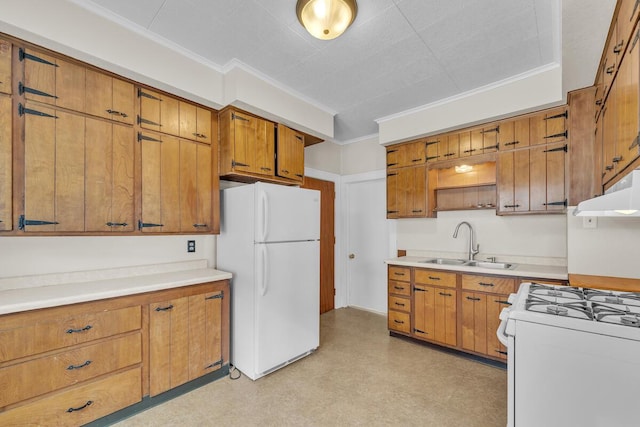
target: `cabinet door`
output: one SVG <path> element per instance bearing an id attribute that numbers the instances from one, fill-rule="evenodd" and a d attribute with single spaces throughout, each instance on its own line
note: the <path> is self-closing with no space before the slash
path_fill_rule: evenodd
<path id="1" fill-rule="evenodd" d="M 413 289 L 414 293 L 414 325 L 413 332 L 415 336 L 432 340 L 435 340 L 435 288 L 423 285 L 415 285 Z"/>
<path id="2" fill-rule="evenodd" d="M 483 354 L 487 354 L 487 295 L 478 293 L 466 292 L 462 292 L 462 303 L 461 307 L 462 313 L 462 348 L 468 350 Z"/>
<path id="3" fill-rule="evenodd" d="M 387 217 L 388 219 L 398 218 L 400 213 L 400 209 L 398 197 L 399 175 L 399 171 L 391 171 L 387 173 L 386 184 Z"/>
<path id="4" fill-rule="evenodd" d="M 483 136 L 482 129 L 475 129 L 468 133 L 469 137 L 468 143 L 466 137 L 467 133 L 461 134 L 461 142 L 460 157 L 464 157 L 482 154 L 483 146 Z M 463 144 L 463 136 L 464 134 L 464 144 Z M 464 150 L 462 147 L 464 145 Z"/>
<path id="5" fill-rule="evenodd" d="M 497 173 L 498 205 L 498 213 L 526 212 L 529 211 L 529 191 L 530 187 L 529 164 L 529 150 L 518 150 L 520 151 L 501 152 L 498 157 Z"/>
<path id="6" fill-rule="evenodd" d="M 486 325 L 487 349 L 487 354 L 501 359 L 506 360 L 507 356 L 507 349 L 498 339 L 496 333 L 500 324 L 499 315 L 503 308 L 508 306 L 508 295 L 487 294 L 486 299 L 486 312 L 487 316 Z"/>
<path id="7" fill-rule="evenodd" d="M 202 145 L 188 141 L 180 140 L 180 204 L 179 208 L 181 225 L 180 230 L 184 232 L 207 232 L 211 230 L 211 192 L 212 188 L 211 147 L 207 145 Z"/>
<path id="8" fill-rule="evenodd" d="M 180 101 L 176 98 L 146 89 L 138 89 L 138 95 L 140 102 L 140 112 L 139 123 L 142 128 L 178 136 L 180 133 Z"/>
<path id="9" fill-rule="evenodd" d="M 0 38 L 0 92 L 10 94 L 12 93 L 12 44 L 8 41 Z"/>
<path id="10" fill-rule="evenodd" d="M 197 107 L 196 112 L 196 136 L 198 141 L 203 143 L 210 144 L 212 143 L 214 136 L 212 133 L 212 115 L 210 110 L 201 107 Z"/>
<path id="11" fill-rule="evenodd" d="M 211 130 L 211 112 L 208 110 L 180 100 L 179 105 L 180 122 L 179 123 L 180 130 L 179 131 L 181 137 L 193 140 L 196 140 L 203 143 L 211 144 L 212 139 Z"/>
<path id="12" fill-rule="evenodd" d="M 223 292 L 217 291 L 189 297 L 189 341 L 188 345 L 189 353 L 189 381 L 218 369 L 223 365 L 222 354 L 222 304 Z"/>
<path id="13" fill-rule="evenodd" d="M 434 297 L 435 311 L 435 340 L 453 346 L 457 345 L 457 321 L 456 298 L 456 291 L 449 289 L 436 289 Z"/>
<path id="14" fill-rule="evenodd" d="M 142 152 L 142 216 L 139 226 L 143 232 L 175 232 L 180 231 L 180 146 L 178 138 L 162 135 L 146 133 L 141 134 Z"/>
<path id="15" fill-rule="evenodd" d="M 440 137 L 438 141 L 437 152 L 437 157 L 433 159 L 429 158 L 432 156 L 427 155 L 427 161 L 445 160 L 451 157 L 451 155 L 449 152 L 449 140 L 455 136 L 454 135 L 445 135 Z M 457 134 L 455 137 L 457 138 Z"/>
<path id="16" fill-rule="evenodd" d="M 482 153 L 494 152 L 498 150 L 500 127 L 498 124 L 492 124 L 482 129 L 483 141 Z"/>
<path id="17" fill-rule="evenodd" d="M 425 152 L 424 161 L 419 163 L 430 162 L 440 160 L 439 150 L 442 144 L 443 139 L 447 144 L 448 140 L 448 136 L 443 136 L 437 139 L 430 139 L 425 142 Z"/>
<path id="18" fill-rule="evenodd" d="M 409 191 L 408 198 L 408 203 L 407 216 L 419 217 L 423 217 L 427 215 L 427 204 L 426 187 L 427 181 L 426 166 L 421 166 L 408 168 L 407 172 L 409 176 L 410 182 L 408 187 Z"/>
<path id="19" fill-rule="evenodd" d="M 254 147 L 254 151 L 255 159 L 253 165 L 252 171 L 259 174 L 273 176 L 275 172 L 275 127 L 274 123 L 264 120 L 256 119 L 256 123 Z"/>
<path id="20" fill-rule="evenodd" d="M 13 229 L 12 196 L 13 194 L 12 181 L 12 130 L 11 115 L 12 107 L 11 98 L 6 96 L 0 96 L 0 231 L 7 231 Z M 2 40 L 0 40 L 0 56 L 2 47 Z"/>
<path id="21" fill-rule="evenodd" d="M 638 29 L 620 66 L 616 80 L 617 125 L 615 147 L 615 154 L 612 160 L 615 165 L 615 172 L 619 173 L 640 156 L 640 147 L 637 142 L 640 129 L 638 105 L 640 69 L 639 65 L 640 57 L 638 53 L 639 48 L 640 29 Z"/>
<path id="22" fill-rule="evenodd" d="M 132 84 L 127 82 L 110 76 L 95 70 L 86 69 L 86 113 L 123 123 L 133 124 L 134 108 L 134 89 Z"/>
<path id="23" fill-rule="evenodd" d="M 133 129 L 127 126 L 86 118 L 86 150 L 85 154 L 86 170 L 85 231 L 134 231 L 134 142 Z"/>
<path id="24" fill-rule="evenodd" d="M 566 107 L 548 110 L 530 118 L 530 145 L 538 145 L 566 141 L 568 137 L 567 124 L 567 119 L 568 115 Z"/>
<path id="25" fill-rule="evenodd" d="M 278 141 L 276 149 L 276 153 L 277 164 L 276 175 L 282 177 L 288 178 L 297 181 L 302 181 L 304 177 L 304 137 L 302 134 L 282 125 L 278 125 Z"/>
<path id="26" fill-rule="evenodd" d="M 529 121 L 528 117 L 523 119 L 513 120 L 506 122 L 502 122 L 500 125 L 500 131 L 498 135 L 499 150 L 503 151 L 530 146 L 529 145 Z"/>
<path id="27" fill-rule="evenodd" d="M 472 152 L 471 136 L 471 132 L 463 132 L 458 134 L 459 146 L 459 156 L 460 158 L 464 157 L 468 157 Z"/>
<path id="28" fill-rule="evenodd" d="M 443 154 L 441 154 L 441 159 L 447 160 L 459 158 L 460 156 L 460 134 L 453 134 L 448 136 L 447 151 Z"/>
<path id="29" fill-rule="evenodd" d="M 85 121 L 84 117 L 41 106 L 34 107 L 28 104 L 24 109 L 25 127 L 24 218 L 24 231 L 84 231 L 85 181 L 85 164 L 84 151 Z"/>
<path id="30" fill-rule="evenodd" d="M 566 144 L 533 147 L 530 151 L 530 211 L 563 211 L 566 206 L 565 179 L 565 170 Z"/>
<path id="31" fill-rule="evenodd" d="M 177 299 L 149 304 L 149 365 L 150 395 L 154 396 L 189 381 L 189 296 Z"/>

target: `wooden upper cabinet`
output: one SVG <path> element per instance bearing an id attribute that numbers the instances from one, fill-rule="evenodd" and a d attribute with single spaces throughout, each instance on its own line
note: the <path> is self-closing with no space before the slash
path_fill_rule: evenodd
<path id="1" fill-rule="evenodd" d="M 167 134 L 178 136 L 180 135 L 180 128 L 179 115 L 180 101 L 176 98 L 144 88 L 138 88 L 138 97 L 140 101 L 140 114 L 138 118 L 138 123 L 142 128 Z"/>
<path id="2" fill-rule="evenodd" d="M 212 142 L 211 122 L 212 118 L 210 110 L 182 101 L 180 101 L 179 109 L 180 119 L 180 137 L 190 139 L 209 144 Z"/>
<path id="3" fill-rule="evenodd" d="M 548 110 L 530 117 L 530 145 L 539 145 L 565 141 L 569 138 L 567 126 L 568 111 L 566 107 L 562 107 Z"/>
<path id="4" fill-rule="evenodd" d="M 429 138 L 424 142 L 425 146 L 425 151 L 424 162 L 432 162 L 436 161 L 441 160 L 441 156 L 439 152 L 440 148 L 442 144 L 440 139 L 449 139 L 445 136 L 439 139 Z"/>
<path id="5" fill-rule="evenodd" d="M 617 36 L 619 48 L 623 52 L 628 49 L 629 43 L 633 42 L 635 35 L 634 28 L 640 15 L 640 3 L 636 0 L 622 0 L 618 13 L 617 22 Z"/>
<path id="6" fill-rule="evenodd" d="M 387 171 L 387 218 L 428 217 L 427 202 L 427 181 L 426 166 L 423 165 Z"/>
<path id="7" fill-rule="evenodd" d="M 20 91 L 26 99 L 44 103 L 80 112 L 85 112 L 86 106 L 86 67 L 77 63 L 55 57 L 36 50 L 20 48 L 19 56 L 24 65 L 24 78 L 19 85 Z"/>
<path id="8" fill-rule="evenodd" d="M 278 133 L 276 153 L 276 162 L 277 164 L 276 175 L 282 177 L 294 180 L 302 183 L 304 176 L 304 135 L 281 124 L 278 127 Z"/>
<path id="9" fill-rule="evenodd" d="M 415 142 L 398 145 L 395 145 L 387 147 L 387 169 L 393 169 L 424 164 L 426 160 L 426 140 L 420 140 Z M 432 139 L 427 140 L 430 142 L 436 141 Z"/>
<path id="10" fill-rule="evenodd" d="M 499 214 L 529 211 L 529 190 L 530 186 L 529 165 L 529 150 L 513 151 L 501 152 L 498 157 L 497 170 L 497 193 L 498 198 L 497 205 L 497 211 Z"/>
<path id="11" fill-rule="evenodd" d="M 241 174 L 271 177 L 275 176 L 275 124 L 257 117 L 230 109 L 226 109 L 219 113 L 220 127 L 220 151 L 221 155 L 220 170 L 220 175 L 235 174 Z"/>
<path id="12" fill-rule="evenodd" d="M 517 119 L 511 120 L 500 123 L 498 138 L 499 150 L 501 151 L 505 151 L 529 146 L 529 118 L 521 118 Z"/>
<path id="13" fill-rule="evenodd" d="M 565 185 L 565 180 L 567 144 L 562 143 L 553 145 L 532 148 L 530 152 L 530 211 L 535 212 L 563 212 L 567 205 L 567 201 Z"/>
<path id="14" fill-rule="evenodd" d="M 10 94 L 12 93 L 12 44 L 8 41 L 0 38 L 0 92 Z"/>
<path id="15" fill-rule="evenodd" d="M 499 124 L 495 123 L 483 127 L 481 131 L 482 135 L 482 153 L 488 153 L 497 151 L 499 146 L 499 136 L 501 128 Z"/>
<path id="16" fill-rule="evenodd" d="M 460 134 L 451 134 L 449 135 L 444 135 L 439 138 L 438 145 L 438 160 L 449 160 L 458 158 L 460 155 Z"/>
<path id="17" fill-rule="evenodd" d="M 187 232 L 201 232 L 212 231 L 212 150 L 210 146 L 197 144 L 186 141 L 180 141 L 180 231 Z"/>
<path id="18" fill-rule="evenodd" d="M 474 151 L 478 149 L 478 139 L 476 135 L 476 146 L 472 148 L 472 140 L 470 131 L 458 133 L 459 147 L 459 158 L 471 156 Z"/>
<path id="19" fill-rule="evenodd" d="M 92 115 L 113 120 L 119 122 L 133 125 L 135 116 L 134 85 L 128 82 L 91 69 L 86 69 L 86 112 Z"/>
<path id="20" fill-rule="evenodd" d="M 13 229 L 13 189 L 12 185 L 13 181 L 12 154 L 12 124 L 11 119 L 12 104 L 10 96 L 0 96 L 0 231 L 8 231 Z"/>

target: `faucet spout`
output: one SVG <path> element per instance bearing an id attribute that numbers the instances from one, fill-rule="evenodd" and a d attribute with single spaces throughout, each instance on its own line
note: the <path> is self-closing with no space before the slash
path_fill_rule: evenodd
<path id="1" fill-rule="evenodd" d="M 475 255 L 479 253 L 479 244 L 474 244 L 475 241 L 474 230 L 471 224 L 465 221 L 462 221 L 457 225 L 453 234 L 453 238 L 457 238 L 459 230 L 462 225 L 466 225 L 469 229 L 469 239 L 468 256 L 468 260 L 474 260 Z"/>

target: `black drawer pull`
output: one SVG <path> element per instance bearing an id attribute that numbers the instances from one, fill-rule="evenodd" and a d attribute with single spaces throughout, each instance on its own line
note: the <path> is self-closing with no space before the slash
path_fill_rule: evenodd
<path id="1" fill-rule="evenodd" d="M 193 133 L 191 134 L 197 138 L 206 138 L 206 135 L 204 134 L 197 133 Z"/>
<path id="2" fill-rule="evenodd" d="M 171 310 L 174 306 L 172 305 L 170 305 L 166 307 L 157 307 L 155 310 L 156 312 L 165 311 Z"/>
<path id="3" fill-rule="evenodd" d="M 470 150 L 465 150 L 462 152 L 466 153 L 470 153 L 478 150 L 476 149 L 468 149 Z"/>
<path id="4" fill-rule="evenodd" d="M 404 276 L 405 274 L 406 273 L 394 272 L 394 275 L 399 276 Z"/>
<path id="5" fill-rule="evenodd" d="M 273 169 L 266 167 L 261 167 L 260 169 L 264 171 L 270 171 Z"/>
<path id="6" fill-rule="evenodd" d="M 439 295 L 443 296 L 450 297 L 453 295 L 450 293 L 439 292 Z"/>
<path id="7" fill-rule="evenodd" d="M 613 74 L 613 73 L 615 70 L 615 66 L 613 65 L 611 66 L 606 69 L 606 73 L 609 74 Z"/>
<path id="8" fill-rule="evenodd" d="M 504 208 L 517 208 L 521 206 L 518 204 L 514 204 L 516 205 L 504 205 Z"/>
<path id="9" fill-rule="evenodd" d="M 71 413 L 73 412 L 82 410 L 89 406 L 94 402 L 90 400 L 84 404 L 84 405 L 77 408 L 73 408 L 73 407 L 68 408 L 66 412 Z"/>
<path id="10" fill-rule="evenodd" d="M 411 162 L 418 162 L 422 161 L 422 158 L 417 158 L 419 159 L 412 159 Z"/>
<path id="11" fill-rule="evenodd" d="M 623 158 L 622 156 L 617 156 L 612 158 L 612 162 L 616 163 L 620 162 Z"/>
<path id="12" fill-rule="evenodd" d="M 396 302 L 395 301 L 395 305 L 403 307 L 405 307 L 405 304 Z"/>
<path id="13" fill-rule="evenodd" d="M 396 286 L 394 286 L 394 289 L 399 290 L 404 290 L 404 287 Z"/>
<path id="14" fill-rule="evenodd" d="M 412 213 L 421 213 L 424 211 L 420 209 L 421 210 L 412 210 Z"/>
<path id="15" fill-rule="evenodd" d="M 125 223 L 120 223 L 108 222 L 105 224 L 109 227 L 125 227 L 129 224 Z"/>
<path id="16" fill-rule="evenodd" d="M 428 335 L 428 333 L 424 331 L 414 328 L 414 332 L 423 334 Z"/>
<path id="17" fill-rule="evenodd" d="M 193 227 L 197 228 L 201 228 L 209 226 L 205 223 L 195 223 L 197 224 L 193 224 Z"/>
<path id="18" fill-rule="evenodd" d="M 282 172 L 286 174 L 289 174 L 289 170 L 285 169 L 282 169 Z"/>
<path id="19" fill-rule="evenodd" d="M 567 206 L 567 199 L 566 199 L 562 201 L 551 202 L 547 203 L 543 203 L 544 206 Z"/>
<path id="20" fill-rule="evenodd" d="M 437 156 L 428 156 L 424 159 L 427 161 L 434 160 L 432 159 L 436 159 L 439 157 Z"/>
<path id="21" fill-rule="evenodd" d="M 449 153 L 442 155 L 445 157 L 449 157 L 455 155 L 455 153 Z"/>
<path id="22" fill-rule="evenodd" d="M 504 146 L 509 146 L 516 145 L 520 143 L 520 141 L 512 141 L 510 142 L 504 143 Z"/>
<path id="23" fill-rule="evenodd" d="M 398 324 L 404 324 L 404 321 L 400 321 L 396 319 L 394 319 L 394 322 Z"/>
<path id="24" fill-rule="evenodd" d="M 80 369 L 87 366 L 91 364 L 93 362 L 90 360 L 86 360 L 83 364 L 77 365 L 70 365 L 65 369 L 69 370 L 73 370 Z"/>
<path id="25" fill-rule="evenodd" d="M 505 351 L 500 350 L 496 349 L 495 352 L 496 352 L 503 355 L 507 355 L 508 353 Z"/>
<path id="26" fill-rule="evenodd" d="M 416 292 L 427 292 L 427 290 L 425 289 L 415 287 L 412 289 Z"/>
<path id="27" fill-rule="evenodd" d="M 431 280 L 441 280 L 441 278 L 439 277 L 429 276 L 427 277 Z"/>
<path id="28" fill-rule="evenodd" d="M 467 296 L 466 299 L 472 301 L 480 301 L 481 299 L 482 298 L 475 297 L 471 297 Z"/>
<path id="29" fill-rule="evenodd" d="M 478 282 L 479 285 L 485 287 L 491 287 L 496 286 L 492 283 L 480 282 Z"/>
<path id="30" fill-rule="evenodd" d="M 90 325 L 88 325 L 84 327 L 79 329 L 73 329 L 71 328 L 67 330 L 66 331 L 67 334 L 78 333 L 89 331 L 93 327 Z"/>
<path id="31" fill-rule="evenodd" d="M 619 54 L 622 50 L 622 46 L 624 45 L 624 41 L 620 41 L 617 45 L 615 45 L 613 49 L 613 53 Z"/>

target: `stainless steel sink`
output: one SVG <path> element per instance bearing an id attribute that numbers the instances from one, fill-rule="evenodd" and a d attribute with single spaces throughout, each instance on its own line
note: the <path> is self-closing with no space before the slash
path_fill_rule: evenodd
<path id="1" fill-rule="evenodd" d="M 461 259 L 456 259 L 440 258 L 436 258 L 434 259 L 430 259 L 422 261 L 420 262 L 425 263 L 444 265 L 463 265 L 468 261 Z"/>
<path id="2" fill-rule="evenodd" d="M 479 261 L 472 260 L 474 261 L 466 261 L 464 265 L 466 266 L 486 268 L 493 269 L 508 269 L 515 268 L 515 264 L 499 262 Z"/>

